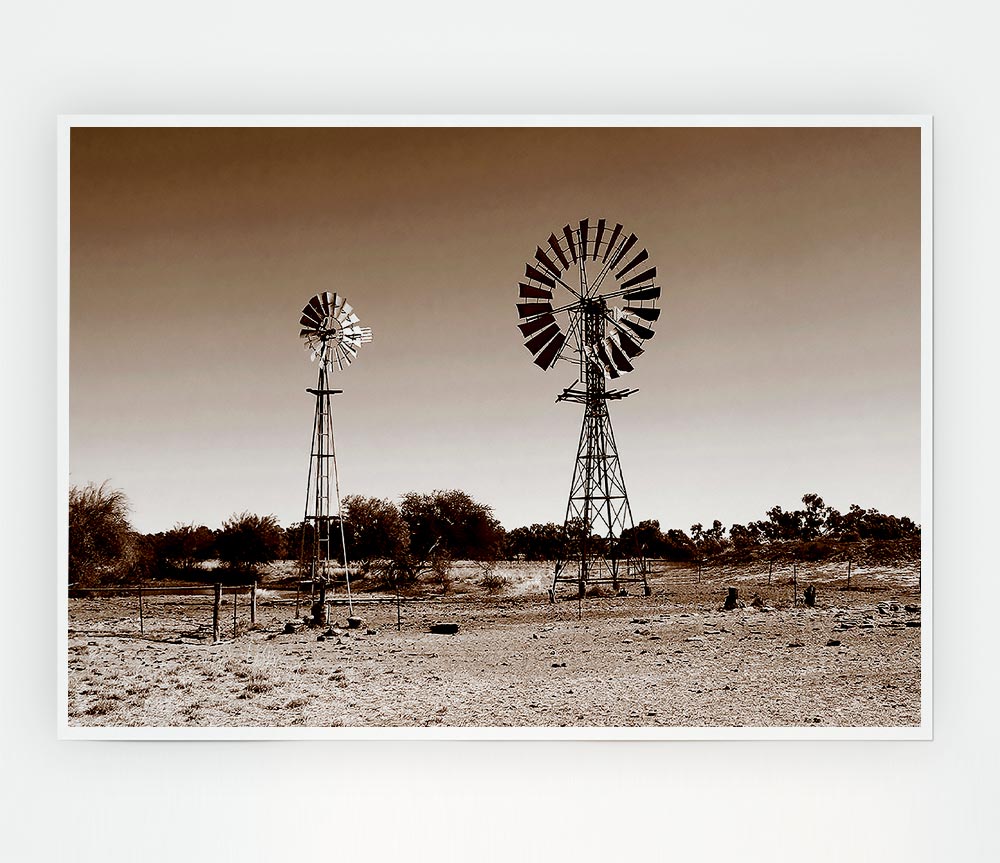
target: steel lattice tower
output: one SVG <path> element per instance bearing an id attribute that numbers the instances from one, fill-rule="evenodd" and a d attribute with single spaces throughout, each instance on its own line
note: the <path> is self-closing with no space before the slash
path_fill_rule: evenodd
<path id="1" fill-rule="evenodd" d="M 550 596 L 553 600 L 559 582 L 576 584 L 578 595 L 583 596 L 588 585 L 610 584 L 616 594 L 624 583 L 641 582 L 647 596 L 649 592 L 644 563 L 621 553 L 620 538 L 625 529 L 635 528 L 607 402 L 625 397 L 635 391 L 606 389 L 604 371 L 596 360 L 583 352 L 580 360 L 582 389 L 567 388 L 557 400 L 583 403 L 585 408 L 563 529 L 564 556 L 556 563 Z M 582 325 L 585 343 L 595 344 L 605 339 L 607 307 L 604 299 L 596 298 L 585 303 L 582 310 Z"/>

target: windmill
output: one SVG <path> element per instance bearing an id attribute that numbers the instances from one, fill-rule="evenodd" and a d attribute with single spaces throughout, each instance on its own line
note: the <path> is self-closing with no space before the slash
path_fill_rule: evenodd
<path id="1" fill-rule="evenodd" d="M 554 571 L 550 600 L 561 582 L 574 584 L 581 598 L 589 585 L 609 584 L 616 594 L 624 582 L 641 582 L 646 596 L 649 592 L 645 562 L 627 555 L 619 542 L 623 531 L 634 526 L 607 404 L 634 394 L 637 389 L 609 388 L 605 384 L 633 370 L 633 362 L 643 351 L 643 343 L 654 336 L 652 327 L 661 312 L 656 306 L 662 290 L 655 284 L 656 266 L 649 266 L 647 250 L 619 223 L 582 219 L 577 227 L 565 226 L 559 235 L 553 232 L 525 266 L 524 280 L 519 283 L 518 326 L 536 365 L 546 371 L 561 360 L 577 367 L 577 380 L 560 394 L 556 400 L 584 404 L 584 415 L 564 524 L 564 549 Z"/>
<path id="2" fill-rule="evenodd" d="M 357 355 L 360 344 L 372 341 L 372 329 L 360 326 L 360 320 L 346 300 L 338 295 L 325 292 L 313 297 L 302 310 L 300 335 L 313 361 L 318 361 L 318 378 L 316 387 L 305 390 L 316 398 L 302 537 L 302 561 L 308 563 L 311 583 L 320 587 L 320 602 L 314 613 L 318 623 L 326 617 L 325 591 L 332 578 L 334 565 L 331 553 L 337 549 L 333 539 L 334 529 L 338 528 L 350 614 L 353 612 L 344 528 L 340 514 L 341 502 L 335 444 L 331 397 L 344 391 L 330 388 L 330 373 L 335 369 L 344 371 Z M 333 482 L 331 499 L 331 465 Z M 335 501 L 336 511 L 331 505 Z"/>

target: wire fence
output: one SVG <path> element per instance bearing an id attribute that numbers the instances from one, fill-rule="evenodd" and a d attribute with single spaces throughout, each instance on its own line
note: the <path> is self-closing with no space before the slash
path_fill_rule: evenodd
<path id="1" fill-rule="evenodd" d="M 93 610 L 100 613 L 79 615 L 87 621 L 86 628 L 70 631 L 120 635 L 131 632 L 143 637 L 153 637 L 221 641 L 224 634 L 236 638 L 256 624 L 257 608 L 256 584 L 228 585 L 217 583 L 213 585 L 195 584 L 160 586 L 137 585 L 102 588 L 70 588 L 69 597 L 82 603 L 81 611 Z"/>

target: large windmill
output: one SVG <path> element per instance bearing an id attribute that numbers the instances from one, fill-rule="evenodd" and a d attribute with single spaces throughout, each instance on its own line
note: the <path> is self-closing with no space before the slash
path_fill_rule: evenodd
<path id="1" fill-rule="evenodd" d="M 310 353 L 311 361 L 319 361 L 317 386 L 306 390 L 315 397 L 315 409 L 303 529 L 302 560 L 308 565 L 311 582 L 320 587 L 320 612 L 325 617 L 325 588 L 332 580 L 335 564 L 332 554 L 338 546 L 333 541 L 335 529 L 339 531 L 340 546 L 350 612 L 353 617 L 353 601 L 351 596 L 345 535 L 340 513 L 341 501 L 335 443 L 331 397 L 343 391 L 330 388 L 330 373 L 335 369 L 344 371 L 357 355 L 360 345 L 372 340 L 372 329 L 360 326 L 360 320 L 346 300 L 338 295 L 325 292 L 313 297 L 302 310 L 300 335 Z"/>
<path id="2" fill-rule="evenodd" d="M 524 280 L 519 283 L 519 328 L 536 365 L 546 371 L 561 360 L 577 368 L 577 380 L 556 399 L 584 404 L 584 415 L 564 524 L 564 551 L 555 568 L 550 596 L 553 601 L 559 582 L 575 584 L 579 596 L 585 595 L 588 585 L 607 584 L 617 593 L 623 583 L 640 582 L 649 596 L 645 561 L 627 554 L 620 541 L 623 531 L 634 526 L 607 404 L 636 393 L 636 389 L 609 389 L 605 383 L 633 370 L 633 362 L 643 351 L 643 342 L 653 337 L 652 325 L 661 314 L 656 304 L 662 290 L 655 284 L 656 266 L 649 266 L 647 250 L 619 223 L 582 219 L 576 228 L 568 224 L 535 249 L 534 261 L 525 265 Z"/>

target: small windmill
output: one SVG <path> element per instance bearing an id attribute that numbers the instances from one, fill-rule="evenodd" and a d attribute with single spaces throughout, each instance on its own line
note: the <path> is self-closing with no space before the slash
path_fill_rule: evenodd
<path id="1" fill-rule="evenodd" d="M 561 360 L 577 367 L 577 381 L 558 396 L 557 400 L 584 404 L 584 416 L 564 524 L 564 551 L 555 568 L 550 596 L 553 601 L 559 582 L 574 583 L 581 598 L 590 584 L 610 584 L 616 593 L 624 582 L 640 582 L 649 596 L 645 561 L 625 554 L 620 542 L 622 531 L 634 526 L 607 404 L 634 394 L 636 389 L 607 389 L 606 379 L 616 379 L 633 370 L 633 362 L 643 351 L 643 343 L 654 336 L 652 327 L 661 311 L 655 306 L 662 290 L 655 284 L 656 266 L 649 266 L 647 250 L 619 223 L 582 219 L 577 228 L 567 224 L 558 236 L 555 232 L 536 249 L 533 261 L 525 265 L 524 280 L 519 283 L 518 326 L 536 365 L 546 371 Z"/>
<path id="2" fill-rule="evenodd" d="M 353 601 L 351 596 L 345 535 L 340 511 L 341 501 L 335 443 L 331 397 L 344 391 L 330 388 L 329 377 L 332 369 L 345 370 L 357 355 L 360 344 L 372 341 L 372 329 L 360 326 L 360 320 L 346 300 L 338 295 L 325 292 L 313 297 L 302 310 L 299 335 L 303 339 L 312 361 L 318 361 L 318 379 L 316 387 L 305 390 L 316 398 L 303 529 L 302 560 L 308 562 L 312 584 L 320 586 L 321 614 L 325 617 L 325 589 L 332 579 L 334 565 L 330 554 L 336 547 L 332 541 L 335 524 L 338 529 L 350 612 L 353 617 Z M 307 551 L 307 525 L 312 528 Z M 331 490 L 331 466 L 333 483 Z M 335 512 L 331 505 L 335 501 Z"/>

